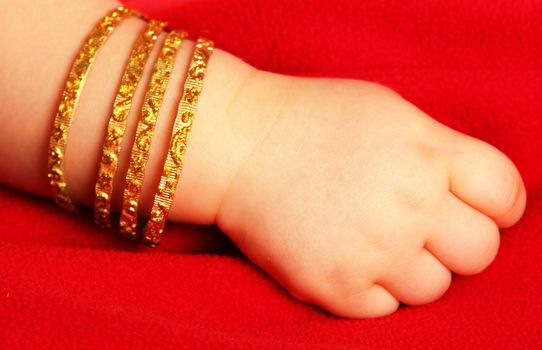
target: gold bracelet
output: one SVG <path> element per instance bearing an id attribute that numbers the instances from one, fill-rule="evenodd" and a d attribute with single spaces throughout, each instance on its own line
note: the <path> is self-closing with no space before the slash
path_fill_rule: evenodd
<path id="1" fill-rule="evenodd" d="M 156 247 L 160 242 L 165 225 L 166 219 L 172 204 L 175 192 L 180 175 L 183 169 L 183 161 L 192 124 L 196 111 L 198 97 L 201 92 L 208 62 L 213 50 L 213 42 L 207 39 L 199 38 L 196 44 L 183 89 L 183 95 L 179 105 L 173 129 L 170 147 L 161 177 L 159 187 L 154 199 L 151 215 L 144 231 L 143 242 L 149 246 Z"/>
<path id="2" fill-rule="evenodd" d="M 143 30 L 135 43 L 129 60 L 123 75 L 113 106 L 112 113 L 109 119 L 105 141 L 103 147 L 98 178 L 95 187 L 94 215 L 96 224 L 103 228 L 106 227 L 111 227 L 111 198 L 113 190 L 113 180 L 117 170 L 122 138 L 126 129 L 127 121 L 132 102 L 133 96 L 140 80 L 146 63 L 157 39 L 160 33 L 166 25 L 164 22 L 152 20 Z"/>
<path id="3" fill-rule="evenodd" d="M 137 238 L 137 219 L 138 203 L 144 176 L 145 168 L 148 160 L 151 141 L 153 136 L 155 125 L 161 105 L 173 66 L 178 48 L 186 35 L 184 32 L 171 32 L 166 38 L 158 59 L 155 65 L 149 89 L 146 93 L 140 119 L 138 123 L 136 132 L 135 143 L 132 149 L 129 168 L 127 173 L 120 219 L 120 230 L 121 234 L 129 238 Z"/>
<path id="4" fill-rule="evenodd" d="M 53 194 L 55 200 L 58 205 L 69 210 L 73 211 L 77 210 L 69 195 L 65 177 L 64 161 L 66 145 L 69 131 L 77 102 L 91 67 L 99 50 L 120 22 L 129 16 L 138 14 L 133 10 L 123 7 L 119 7 L 104 17 L 100 23 L 96 25 L 87 38 L 80 52 L 71 67 L 54 121 L 54 128 L 49 142 L 48 165 L 48 170 L 47 175 Z"/>

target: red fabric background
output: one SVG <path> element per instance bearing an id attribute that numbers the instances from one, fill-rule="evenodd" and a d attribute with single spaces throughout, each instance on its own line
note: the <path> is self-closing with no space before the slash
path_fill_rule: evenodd
<path id="1" fill-rule="evenodd" d="M 542 348 L 542 233 L 542 121 L 542 1 L 487 0 L 373 0 L 369 1 L 209 0 L 157 1 L 133 0 L 126 3 L 190 31 L 193 36 L 201 34 L 214 38 L 218 45 L 262 69 L 300 75 L 345 77 L 377 81 L 392 87 L 441 122 L 497 145 L 516 162 L 526 182 L 530 199 L 525 217 L 517 226 L 503 232 L 502 247 L 494 264 L 481 274 L 470 278 L 457 277 L 448 293 L 439 301 L 423 307 L 405 307 L 390 317 L 373 320 L 341 320 L 294 300 L 262 272 L 237 254 L 184 255 L 177 252 L 182 236 L 193 232 L 193 241 L 218 232 L 172 227 L 162 247 L 156 250 L 133 246 L 114 235 L 94 228 L 89 218 L 63 213 L 47 201 L 0 188 L 0 348 L 158 348 L 293 348 L 300 349 L 335 348 Z"/>

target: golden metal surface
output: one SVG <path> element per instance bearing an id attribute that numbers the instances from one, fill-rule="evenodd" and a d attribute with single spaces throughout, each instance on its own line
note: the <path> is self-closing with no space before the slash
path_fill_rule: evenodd
<path id="1" fill-rule="evenodd" d="M 133 97 L 142 75 L 146 63 L 160 33 L 166 25 L 166 23 L 152 20 L 142 31 L 135 43 L 127 65 L 122 77 L 118 92 L 114 101 L 112 112 L 108 122 L 107 132 L 103 147 L 98 178 L 95 187 L 94 216 L 96 224 L 102 227 L 111 227 L 111 199 L 113 191 L 113 182 L 117 170 L 122 138 L 126 129 L 127 121 L 132 102 Z"/>
<path id="2" fill-rule="evenodd" d="M 123 7 L 119 7 L 107 15 L 98 23 L 87 37 L 83 46 L 71 67 L 55 118 L 53 131 L 49 142 L 48 165 L 47 175 L 53 194 L 54 199 L 59 206 L 72 211 L 77 209 L 70 198 L 65 177 L 64 161 L 65 159 L 65 152 L 69 129 L 71 125 L 77 103 L 90 69 L 96 57 L 99 50 L 120 22 L 131 15 L 137 15 L 136 11 Z"/>
<path id="3" fill-rule="evenodd" d="M 159 188 L 154 198 L 153 205 L 150 218 L 144 230 L 143 242 L 150 246 L 155 247 L 160 243 L 161 237 L 164 229 L 167 216 L 171 207 L 179 178 L 183 169 L 183 162 L 189 136 L 196 111 L 198 98 L 202 90 L 203 83 L 209 59 L 213 51 L 213 42 L 207 39 L 200 38 L 196 43 L 192 59 L 189 66 L 183 89 L 183 95 L 179 104 L 177 114 L 172 133 L 172 138 L 162 174 L 160 180 Z"/>
<path id="4" fill-rule="evenodd" d="M 182 41 L 187 34 L 183 32 L 171 32 L 166 38 L 158 59 L 155 66 L 149 89 L 146 94 L 142 110 L 142 114 L 138 123 L 135 138 L 135 143 L 132 149 L 129 168 L 127 173 L 120 219 L 120 230 L 123 235 L 130 238 L 137 238 L 137 215 L 139 198 L 144 177 L 145 168 L 148 160 L 150 148 L 156 122 L 178 49 Z"/>

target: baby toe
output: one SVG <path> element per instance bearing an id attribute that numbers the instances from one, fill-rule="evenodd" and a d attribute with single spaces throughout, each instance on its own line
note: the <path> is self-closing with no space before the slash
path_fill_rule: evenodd
<path id="1" fill-rule="evenodd" d="M 494 147 L 484 142 L 460 133 L 454 140 L 452 145 L 453 151 L 450 170 L 450 191 L 462 200 L 492 218 L 501 227 L 509 227 L 516 223 L 523 214 L 526 201 L 526 192 L 520 174 L 512 162 L 501 152 Z"/>
<path id="2" fill-rule="evenodd" d="M 469 275 L 481 272 L 493 261 L 497 253 L 500 241 L 499 229 L 492 219 L 466 204 L 451 193 L 443 199 L 440 206 L 435 210 L 435 214 L 431 216 L 433 222 L 430 234 L 425 247 L 452 271 L 464 275 Z"/>

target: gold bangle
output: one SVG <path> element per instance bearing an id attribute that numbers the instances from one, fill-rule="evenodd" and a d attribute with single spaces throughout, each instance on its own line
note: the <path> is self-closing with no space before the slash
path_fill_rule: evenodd
<path id="1" fill-rule="evenodd" d="M 108 14 L 94 28 L 88 36 L 80 52 L 71 67 L 54 121 L 54 128 L 49 142 L 48 165 L 48 170 L 47 175 L 53 194 L 55 200 L 58 205 L 74 212 L 76 208 L 69 195 L 64 172 L 65 172 L 64 165 L 65 151 L 69 129 L 71 125 L 76 105 L 90 69 L 100 48 L 109 37 L 118 24 L 124 19 L 131 15 L 136 15 L 136 11 L 123 7 L 119 7 Z"/>
<path id="2" fill-rule="evenodd" d="M 161 237 L 165 226 L 165 222 L 173 201 L 174 196 L 178 181 L 183 168 L 183 162 L 192 123 L 196 110 L 198 97 L 201 92 L 208 62 L 213 50 L 213 41 L 201 38 L 196 43 L 193 56 L 189 67 L 183 89 L 183 95 L 179 105 L 173 129 L 171 142 L 160 181 L 159 187 L 154 199 L 151 215 L 144 231 L 143 242 L 148 245 L 154 247 L 160 243 Z"/>
<path id="3" fill-rule="evenodd" d="M 158 59 L 155 65 L 149 89 L 146 93 L 140 119 L 138 123 L 136 132 L 135 143 L 132 149 L 123 197 L 123 201 L 120 219 L 120 230 L 121 234 L 129 238 L 137 238 L 137 219 L 138 203 L 144 176 L 145 169 L 149 155 L 150 146 L 157 118 L 173 66 L 178 48 L 186 35 L 184 32 L 171 32 L 166 38 Z"/>
<path id="4" fill-rule="evenodd" d="M 164 22 L 152 20 L 143 30 L 135 43 L 129 60 L 124 72 L 113 106 L 112 113 L 109 119 L 107 130 L 107 134 L 104 142 L 97 182 L 95 188 L 94 215 L 96 224 L 102 227 L 111 227 L 111 198 L 113 190 L 113 180 L 117 170 L 122 138 L 126 129 L 127 121 L 132 102 L 133 96 L 140 80 L 146 63 L 157 39 L 160 33 L 166 25 Z"/>

